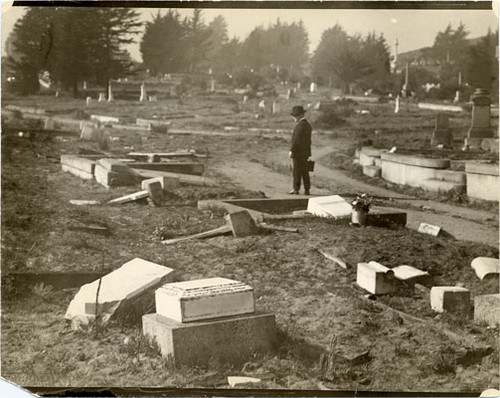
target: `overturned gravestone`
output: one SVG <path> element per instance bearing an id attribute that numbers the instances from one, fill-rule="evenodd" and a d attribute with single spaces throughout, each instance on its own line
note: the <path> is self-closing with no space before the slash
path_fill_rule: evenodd
<path id="1" fill-rule="evenodd" d="M 394 271 L 385 266 L 374 261 L 370 261 L 369 263 L 358 263 L 356 283 L 364 289 L 373 294 L 384 294 L 393 293 L 397 291 L 399 287 L 398 282 L 395 278 Z"/>
<path id="2" fill-rule="evenodd" d="M 470 291 L 466 288 L 455 286 L 435 286 L 431 288 L 430 295 L 430 303 L 433 310 L 437 312 L 449 312 L 466 316 L 468 315 L 470 307 Z"/>
<path id="3" fill-rule="evenodd" d="M 155 296 L 156 302 L 156 312 L 161 315 L 165 316 L 179 322 L 187 322 L 250 313 L 255 311 L 253 288 L 240 282 L 224 278 L 211 278 L 206 279 L 166 284 L 156 290 Z"/>
<path id="4" fill-rule="evenodd" d="M 326 196 L 314 198 L 309 198 L 307 207 L 307 211 L 312 214 L 317 216 L 324 217 L 332 217 L 337 218 L 350 216 L 352 212 L 352 206 L 344 199 L 338 195 L 334 195 L 330 196 Z"/>
<path id="5" fill-rule="evenodd" d="M 407 265 L 402 265 L 392 268 L 395 278 L 407 284 L 413 285 L 417 283 L 422 285 L 426 285 L 430 283 L 431 277 L 428 272 L 420 270 L 411 266 Z"/>
<path id="6" fill-rule="evenodd" d="M 149 196 L 153 204 L 156 206 L 160 205 L 164 198 L 162 186 L 160 182 L 158 181 L 157 181 L 147 185 L 147 190 L 149 194 Z"/>
<path id="7" fill-rule="evenodd" d="M 474 270 L 478 278 L 482 280 L 487 277 L 498 277 L 500 272 L 500 260 L 495 258 L 481 257 L 477 257 L 471 262 L 471 266 Z"/>
<path id="8" fill-rule="evenodd" d="M 254 311 L 254 301 L 252 288 L 239 282 L 222 278 L 176 283 L 158 288 L 156 295 L 156 303 L 157 313 L 142 316 L 143 333 L 155 339 L 163 355 L 171 358 L 176 366 L 206 364 L 210 361 L 225 363 L 242 363 L 256 353 L 266 353 L 271 351 L 276 341 L 276 333 L 275 318 L 273 314 L 258 313 Z"/>
<path id="9" fill-rule="evenodd" d="M 149 185 L 156 182 L 160 182 L 162 188 L 164 192 L 167 192 L 172 189 L 177 187 L 179 184 L 179 180 L 178 178 L 168 177 L 154 177 L 156 178 L 147 179 L 142 181 L 141 184 L 141 189 L 143 190 L 147 190 Z"/>
<path id="10" fill-rule="evenodd" d="M 228 225 L 230 226 L 234 236 L 237 237 L 242 237 L 259 234 L 259 229 L 255 221 L 252 217 L 248 211 L 244 210 L 228 214 L 225 218 Z"/>
<path id="11" fill-rule="evenodd" d="M 90 321 L 95 319 L 96 313 L 102 323 L 105 323 L 115 314 L 125 317 L 128 309 L 133 308 L 142 315 L 146 312 L 145 308 L 133 307 L 140 297 L 148 293 L 152 294 L 155 289 L 165 283 L 173 270 L 171 269 L 139 258 L 135 258 L 114 271 L 101 278 L 101 282 L 97 281 L 82 286 L 68 307 L 65 318 L 71 321 L 73 329 L 79 329 L 88 325 Z"/>
<path id="12" fill-rule="evenodd" d="M 491 327 L 500 327 L 500 294 L 490 294 L 488 295 L 484 295 L 476 296 L 474 300 L 474 322 L 481 324 L 486 324 Z"/>

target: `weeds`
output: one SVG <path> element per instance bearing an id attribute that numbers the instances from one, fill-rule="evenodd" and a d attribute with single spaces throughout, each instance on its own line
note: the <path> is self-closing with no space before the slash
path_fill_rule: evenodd
<path id="1" fill-rule="evenodd" d="M 159 346 L 155 339 L 143 334 L 140 328 L 135 328 L 133 334 L 130 336 L 125 338 L 124 343 L 120 348 L 119 352 L 126 354 L 130 358 L 135 359 L 138 363 L 145 357 L 151 357 L 153 358 L 161 356 L 161 351 Z M 171 366 L 174 359 L 167 357 L 166 365 Z"/>
<path id="2" fill-rule="evenodd" d="M 46 285 L 42 282 L 40 283 L 35 285 L 32 289 L 33 294 L 40 299 L 45 300 L 50 296 L 52 295 L 54 291 L 54 287 L 51 285 Z"/>

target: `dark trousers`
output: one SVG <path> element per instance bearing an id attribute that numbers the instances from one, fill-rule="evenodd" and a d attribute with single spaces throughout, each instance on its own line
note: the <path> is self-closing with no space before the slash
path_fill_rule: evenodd
<path id="1" fill-rule="evenodd" d="M 305 191 L 310 191 L 310 183 L 309 172 L 307 168 L 307 157 L 295 157 L 291 160 L 293 160 L 293 188 L 295 191 L 299 191 L 301 186 L 301 181 L 302 179 Z"/>

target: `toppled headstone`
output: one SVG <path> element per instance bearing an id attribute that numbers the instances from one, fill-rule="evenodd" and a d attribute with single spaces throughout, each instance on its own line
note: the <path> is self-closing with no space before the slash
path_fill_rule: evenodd
<path id="1" fill-rule="evenodd" d="M 428 284 L 430 280 L 430 276 L 428 272 L 420 270 L 411 266 L 407 265 L 401 265 L 396 267 L 392 268 L 395 278 L 408 284 L 412 284 L 413 285 L 418 283 L 424 285 Z"/>
<path id="2" fill-rule="evenodd" d="M 159 182 L 160 182 L 162 188 L 164 192 L 167 192 L 172 189 L 177 187 L 179 184 L 179 179 L 177 178 L 165 177 L 154 177 L 156 178 L 147 179 L 142 181 L 141 184 L 141 189 L 143 190 L 147 190 L 148 185 L 152 183 Z"/>
<path id="3" fill-rule="evenodd" d="M 153 204 L 156 206 L 160 205 L 164 198 L 162 184 L 158 181 L 151 183 L 147 185 L 147 190 L 149 194 L 149 196 Z"/>
<path id="4" fill-rule="evenodd" d="M 488 295 L 482 295 L 474 297 L 474 322 L 482 324 L 486 324 L 491 327 L 500 327 L 500 294 L 490 294 Z"/>
<path id="5" fill-rule="evenodd" d="M 252 313 L 255 311 L 253 288 L 240 282 L 224 278 L 211 278 L 206 279 L 165 284 L 155 291 L 156 309 L 157 314 L 165 316 L 178 322 L 186 322 L 217 318 L 228 316 Z"/>
<path id="6" fill-rule="evenodd" d="M 227 223 L 231 228 L 234 236 L 237 237 L 243 237 L 253 235 L 257 235 L 259 232 L 258 226 L 257 226 L 255 221 L 252 217 L 249 212 L 243 210 L 243 211 L 236 212 L 228 214 L 225 218 Z"/>
<path id="7" fill-rule="evenodd" d="M 318 252 L 324 256 L 326 258 L 334 262 L 344 269 L 348 268 L 347 264 L 340 258 L 340 253 L 338 249 L 334 247 L 330 247 L 332 248 L 326 248 L 318 249 Z"/>
<path id="8" fill-rule="evenodd" d="M 474 270 L 479 279 L 483 280 L 485 277 L 492 276 L 498 276 L 500 272 L 500 260 L 495 258 L 482 257 L 478 257 L 471 262 L 471 266 Z"/>
<path id="9" fill-rule="evenodd" d="M 152 293 L 158 287 L 165 283 L 173 270 L 171 269 L 139 258 L 135 258 L 114 271 L 101 278 L 100 288 L 98 280 L 82 286 L 69 305 L 64 319 L 70 320 L 74 329 L 79 329 L 81 324 L 85 325 L 91 320 L 95 318 L 96 312 L 102 323 L 106 323 L 120 308 L 120 313 L 126 313 L 128 305 L 133 305 L 134 300 L 147 293 Z M 145 313 L 147 309 L 143 308 L 137 311 L 143 311 L 141 315 Z M 96 298 L 98 287 L 100 294 Z"/>
<path id="10" fill-rule="evenodd" d="M 435 286 L 431 288 L 430 297 L 431 308 L 437 312 L 448 312 L 466 315 L 469 313 L 470 303 L 470 291 L 466 288 L 455 286 Z"/>
<path id="11" fill-rule="evenodd" d="M 386 294 L 396 292 L 398 289 L 398 284 L 393 271 L 387 267 L 374 261 L 370 261 L 369 263 L 358 263 L 356 283 L 364 289 L 373 294 Z"/>
<path id="12" fill-rule="evenodd" d="M 70 200 L 70 203 L 74 205 L 95 205 L 99 204 L 99 201 L 95 200 Z"/>
<path id="13" fill-rule="evenodd" d="M 346 201 L 338 195 L 334 195 L 330 196 L 326 196 L 313 198 L 309 198 L 308 202 L 307 211 L 317 216 L 324 217 L 332 217 L 336 218 L 345 217 L 351 216 L 352 210 L 352 206 Z"/>
<path id="14" fill-rule="evenodd" d="M 440 227 L 425 223 L 421 223 L 418 229 L 418 232 L 430 235 L 437 237 L 439 234 L 441 230 L 441 227 Z"/>
<path id="15" fill-rule="evenodd" d="M 109 116 L 101 115 L 97 115 L 93 114 L 90 116 L 91 120 L 95 120 L 101 123 L 107 124 L 118 123 L 119 123 L 119 118 Z"/>

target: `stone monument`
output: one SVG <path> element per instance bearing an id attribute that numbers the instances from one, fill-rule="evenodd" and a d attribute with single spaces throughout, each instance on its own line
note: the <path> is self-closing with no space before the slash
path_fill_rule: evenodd
<path id="1" fill-rule="evenodd" d="M 491 117 L 490 112 L 491 98 L 487 89 L 477 88 L 471 98 L 473 104 L 472 109 L 472 117 L 471 126 L 467 133 L 467 137 L 465 139 L 465 148 L 479 148 L 483 139 L 486 138 L 492 138 L 494 134 L 491 124 Z"/>
<path id="2" fill-rule="evenodd" d="M 108 88 L 108 102 L 110 102 L 114 101 L 114 97 L 113 95 L 111 83 L 109 83 Z"/>
<path id="3" fill-rule="evenodd" d="M 435 128 L 432 135 L 431 142 L 431 146 L 441 145 L 451 146 L 453 142 L 453 136 L 450 130 L 449 125 L 449 115 L 442 113 L 436 114 Z"/>
<path id="4" fill-rule="evenodd" d="M 142 83 L 140 87 L 141 91 L 140 97 L 139 101 L 142 102 L 147 101 L 148 99 L 144 83 Z"/>
<path id="5" fill-rule="evenodd" d="M 103 102 L 107 99 L 104 97 L 106 97 L 105 93 L 99 93 L 98 103 L 99 102 Z"/>
<path id="6" fill-rule="evenodd" d="M 263 353 L 269 352 L 276 342 L 275 318 L 274 314 L 255 312 L 253 288 L 240 282 L 224 278 L 206 279 L 166 284 L 155 291 L 156 313 L 144 315 L 142 319 L 144 334 L 154 338 L 157 342 L 163 355 L 171 358 L 176 365 L 201 365 L 213 361 L 225 363 L 242 363 L 251 355 L 258 352 Z"/>

